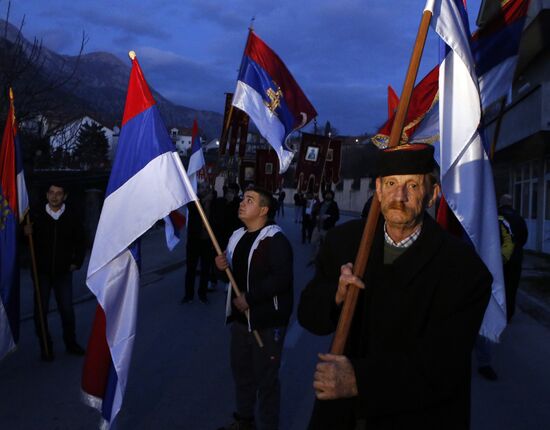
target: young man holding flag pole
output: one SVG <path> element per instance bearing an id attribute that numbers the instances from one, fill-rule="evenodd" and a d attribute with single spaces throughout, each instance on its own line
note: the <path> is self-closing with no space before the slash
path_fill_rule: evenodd
<path id="1" fill-rule="evenodd" d="M 139 238 L 158 220 L 166 216 L 172 211 L 194 200 L 218 253 L 222 254 L 185 171 L 169 137 L 135 54 L 132 50 L 129 54 L 132 65 L 119 143 L 90 259 L 86 284 L 96 296 L 98 304 L 83 370 L 82 385 L 84 401 L 101 412 L 101 427 L 107 429 L 111 427 L 121 407 L 127 382 L 136 329 L 139 282 Z M 240 296 L 237 286 L 233 283 L 234 290 Z"/>

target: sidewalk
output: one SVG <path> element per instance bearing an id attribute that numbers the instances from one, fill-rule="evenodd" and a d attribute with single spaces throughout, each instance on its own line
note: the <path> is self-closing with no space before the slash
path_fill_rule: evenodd
<path id="1" fill-rule="evenodd" d="M 185 265 L 185 251 L 186 235 L 184 230 L 182 233 L 182 238 L 174 250 L 170 252 L 166 246 L 164 227 L 153 227 L 142 236 L 142 260 L 141 283 L 142 286 L 153 282 L 160 274 L 175 270 Z M 33 285 L 30 267 L 21 271 L 21 320 L 32 319 L 33 313 Z M 73 303 L 79 303 L 85 301 L 94 299 L 94 296 L 86 285 L 86 277 L 90 255 L 90 249 L 85 258 L 84 263 L 80 269 L 74 272 L 73 277 Z M 51 297 L 49 312 L 56 310 L 56 306 L 55 299 Z M 183 280 L 182 282 L 182 296 L 183 294 Z"/>
<path id="2" fill-rule="evenodd" d="M 536 320 L 547 327 L 550 327 L 550 255 L 526 251 L 524 255 L 523 267 L 517 299 L 517 306 Z"/>

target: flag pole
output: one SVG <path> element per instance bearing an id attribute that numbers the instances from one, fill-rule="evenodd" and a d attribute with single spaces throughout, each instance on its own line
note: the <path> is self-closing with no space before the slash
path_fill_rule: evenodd
<path id="1" fill-rule="evenodd" d="M 220 141 L 224 142 L 230 127 L 231 121 L 233 114 L 234 107 L 232 103 L 231 103 L 229 111 L 227 117 L 226 122 L 223 129 Z M 243 55 L 239 69 L 239 76 L 242 69 L 243 59 L 244 61 L 244 55 L 249 42 L 250 36 L 253 31 L 253 23 L 256 17 L 252 17 L 248 32 L 247 39 L 243 53 Z"/>
<path id="2" fill-rule="evenodd" d="M 202 220 L 203 224 L 207 231 L 218 256 L 223 255 L 223 251 L 221 249 L 213 231 L 201 205 L 198 199 L 195 202 L 196 207 Z M 240 297 L 242 294 L 238 287 L 236 282 L 231 271 L 229 267 L 224 270 L 231 284 L 231 286 L 236 296 Z M 260 348 L 265 347 L 258 332 L 254 329 L 253 334 Z M 247 318 L 249 318 L 249 310 L 245 311 Z"/>
<path id="3" fill-rule="evenodd" d="M 397 146 L 399 143 L 418 70 L 424 47 L 432 14 L 427 9 L 423 14 L 412 53 L 397 111 L 390 136 L 389 147 Z M 359 278 L 363 277 L 367 264 L 380 211 L 380 204 L 376 196 L 372 202 L 353 268 L 353 274 Z M 359 294 L 359 288 L 350 286 L 346 295 L 336 330 L 330 350 L 332 354 L 343 354 Z"/>
<path id="4" fill-rule="evenodd" d="M 50 356 L 49 346 L 48 345 L 45 324 L 45 314 L 42 305 L 38 276 L 37 271 L 36 258 L 34 248 L 34 243 L 31 230 L 28 236 L 29 246 L 30 250 L 32 271 L 34 280 L 33 284 L 34 286 L 38 312 L 41 338 L 46 356 Z M 9 97 L 10 107 L 13 113 L 13 122 L 15 123 L 14 97 L 13 90 L 10 86 L 9 91 Z M 31 229 L 31 223 L 28 209 L 25 214 L 26 225 Z M 16 125 L 13 123 L 12 127 Z"/>
<path id="5" fill-rule="evenodd" d="M 46 330 L 45 325 L 45 321 L 46 315 L 42 306 L 42 298 L 39 284 L 39 280 L 37 270 L 36 257 L 34 247 L 34 242 L 32 232 L 31 230 L 27 237 L 28 237 L 29 246 L 31 258 L 31 263 L 34 282 L 33 283 L 35 292 L 36 302 L 38 312 L 40 329 L 41 338 L 46 356 L 50 356 L 49 346 L 47 340 Z M 31 227 L 31 223 L 28 211 L 25 217 L 26 222 L 26 226 Z"/>
<path id="6" fill-rule="evenodd" d="M 496 150 L 496 147 L 500 133 L 501 125 L 503 120 L 506 103 L 506 97 L 502 97 L 500 104 L 499 111 L 495 127 L 495 129 L 490 148 L 489 160 L 493 161 Z"/>

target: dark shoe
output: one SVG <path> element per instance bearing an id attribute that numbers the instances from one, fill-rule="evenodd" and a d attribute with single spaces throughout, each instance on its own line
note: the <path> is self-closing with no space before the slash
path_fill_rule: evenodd
<path id="1" fill-rule="evenodd" d="M 205 297 L 199 297 L 199 302 L 203 304 L 208 304 L 208 299 Z"/>
<path id="2" fill-rule="evenodd" d="M 77 356 L 81 356 L 85 355 L 85 351 L 81 346 L 76 343 L 72 343 L 74 344 L 67 345 L 66 348 L 66 352 L 69 354 Z"/>
<path id="3" fill-rule="evenodd" d="M 239 416 L 238 414 L 234 413 L 234 421 L 230 424 L 223 427 L 218 428 L 218 430 L 255 430 L 256 428 L 253 418 L 246 419 Z"/>
<path id="4" fill-rule="evenodd" d="M 494 381 L 498 379 L 498 377 L 496 373 L 492 367 L 488 365 L 486 366 L 482 366 L 478 368 L 478 373 L 484 378 L 490 381 Z"/>
<path id="5" fill-rule="evenodd" d="M 180 302 L 180 304 L 191 304 L 193 301 L 193 299 L 188 297 L 183 297 Z"/>

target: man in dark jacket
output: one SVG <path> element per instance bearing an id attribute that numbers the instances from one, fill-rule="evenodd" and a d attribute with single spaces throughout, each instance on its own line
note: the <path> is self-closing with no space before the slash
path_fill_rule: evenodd
<path id="1" fill-rule="evenodd" d="M 514 245 L 512 254 L 509 260 L 506 261 L 503 267 L 503 271 L 505 284 L 507 315 L 507 321 L 510 322 L 515 312 L 516 296 L 521 276 L 523 257 L 523 248 L 527 241 L 528 237 L 528 230 L 525 221 L 517 211 L 512 206 L 512 196 L 505 194 L 500 198 L 498 212 L 499 216 L 503 217 L 506 225 L 512 235 L 512 240 Z"/>
<path id="2" fill-rule="evenodd" d="M 275 210 L 275 201 L 270 193 L 258 186 L 246 190 L 239 209 L 239 218 L 246 226 L 235 231 L 229 240 L 225 255 L 216 257 L 216 265 L 221 271 L 230 266 L 238 286 L 243 294 L 237 298 L 230 288 L 227 296 L 226 317 L 232 322 L 230 354 L 236 397 L 235 422 L 224 428 L 245 430 L 255 428 L 254 413 L 257 398 L 259 414 L 258 421 L 260 429 L 278 429 L 280 394 L 278 375 L 284 339 L 293 304 L 293 258 L 291 245 L 279 227 L 271 221 Z M 255 329 L 259 334 L 264 346 L 260 349 L 252 333 Z"/>
<path id="3" fill-rule="evenodd" d="M 329 232 L 317 260 L 315 276 L 303 291 L 298 310 L 299 321 L 307 329 L 318 335 L 327 335 L 335 330 L 341 308 L 350 283 L 361 290 L 344 355 L 322 354 L 313 379 L 317 398 L 309 429 L 402 429 L 406 428 L 439 429 L 465 429 L 469 427 L 471 351 L 489 299 L 492 277 L 480 259 L 469 246 L 448 235 L 424 211 L 435 202 L 439 188 L 430 172 L 433 168 L 433 148 L 428 145 L 405 145 L 380 153 L 376 191 L 383 215 L 377 227 L 365 275 L 361 280 L 352 274 L 352 264 L 357 252 L 365 220 L 355 220 L 334 228 Z"/>
<path id="4" fill-rule="evenodd" d="M 188 214 L 188 225 L 187 232 L 186 255 L 185 293 L 180 302 L 182 304 L 189 304 L 193 302 L 195 291 L 195 280 L 199 263 L 200 261 L 200 272 L 198 294 L 199 301 L 204 304 L 208 303 L 207 294 L 208 283 L 210 279 L 212 264 L 214 260 L 215 252 L 207 231 L 204 226 L 202 220 L 194 202 L 187 204 Z M 204 212 L 211 224 L 216 217 L 215 212 L 216 208 L 213 191 L 208 183 L 202 181 L 198 186 L 197 194 Z"/>
<path id="5" fill-rule="evenodd" d="M 83 227 L 79 220 L 65 205 L 67 194 L 63 186 L 57 185 L 51 185 L 46 194 L 47 202 L 44 211 L 39 211 L 32 227 L 25 227 L 25 234 L 34 233 L 41 306 L 44 313 L 44 322 L 49 354 L 47 354 L 42 341 L 40 342 L 41 356 L 44 361 L 50 361 L 54 359 L 51 337 L 49 333 L 46 314 L 49 306 L 50 293 L 53 289 L 63 328 L 63 337 L 67 352 L 74 355 L 84 355 L 84 350 L 76 341 L 72 286 L 72 272 L 80 268 L 83 262 L 85 253 L 85 237 Z M 34 318 L 37 335 L 41 338 L 41 325 L 36 296 Z"/>

